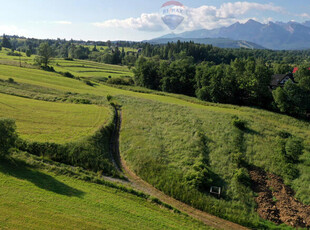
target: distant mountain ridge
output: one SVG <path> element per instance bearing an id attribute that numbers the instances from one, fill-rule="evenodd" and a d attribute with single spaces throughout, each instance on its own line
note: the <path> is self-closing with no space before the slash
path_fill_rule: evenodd
<path id="1" fill-rule="evenodd" d="M 235 23 L 230 26 L 210 30 L 204 29 L 186 32 L 178 34 L 168 34 L 159 38 L 151 40 L 150 42 L 165 39 L 175 39 L 177 38 L 194 40 L 199 39 L 214 38 L 212 39 L 224 38 L 237 41 L 246 41 L 251 44 L 257 44 L 258 47 L 263 47 L 276 50 L 309 49 L 310 47 L 310 20 L 303 23 L 299 23 L 292 21 L 287 23 L 281 22 L 269 22 L 264 24 L 251 19 L 244 23 Z"/>

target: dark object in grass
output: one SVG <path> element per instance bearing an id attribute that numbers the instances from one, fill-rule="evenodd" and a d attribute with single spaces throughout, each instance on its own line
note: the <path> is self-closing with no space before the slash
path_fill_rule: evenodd
<path id="1" fill-rule="evenodd" d="M 51 66 L 41 66 L 41 69 L 49 72 L 55 72 L 55 69 Z"/>
<path id="2" fill-rule="evenodd" d="M 247 127 L 247 121 L 242 120 L 237 117 L 238 116 L 233 116 L 232 125 L 241 130 L 245 130 Z"/>
<path id="3" fill-rule="evenodd" d="M 109 78 L 107 81 L 108 84 L 121 85 L 133 85 L 134 83 L 133 79 L 130 77 L 116 77 L 114 78 Z"/>
<path id="4" fill-rule="evenodd" d="M 14 79 L 12 78 L 8 78 L 7 82 L 11 84 L 15 84 L 16 83 Z"/>
<path id="5" fill-rule="evenodd" d="M 89 86 L 94 86 L 94 85 L 91 81 L 87 80 L 84 80 L 84 83 Z"/>
<path id="6" fill-rule="evenodd" d="M 65 77 L 70 78 L 75 78 L 75 76 L 69 72 L 61 72 L 59 73 Z"/>

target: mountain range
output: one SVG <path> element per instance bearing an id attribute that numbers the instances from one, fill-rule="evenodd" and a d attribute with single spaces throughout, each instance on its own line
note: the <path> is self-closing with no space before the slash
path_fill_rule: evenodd
<path id="1" fill-rule="evenodd" d="M 198 43 L 211 44 L 217 46 L 218 42 L 220 47 L 226 48 L 227 43 L 229 48 L 235 48 L 241 44 L 240 48 L 244 44 L 250 44 L 248 48 L 264 48 L 277 50 L 310 49 L 310 20 L 302 23 L 291 21 L 286 23 L 282 22 L 269 22 L 264 24 L 251 19 L 244 23 L 237 22 L 229 26 L 210 30 L 204 29 L 185 32 L 178 34 L 168 34 L 159 38 L 153 39 L 147 42 L 159 44 L 177 39 L 183 41 L 190 40 Z M 221 41 L 226 40 L 225 45 L 221 47 Z"/>

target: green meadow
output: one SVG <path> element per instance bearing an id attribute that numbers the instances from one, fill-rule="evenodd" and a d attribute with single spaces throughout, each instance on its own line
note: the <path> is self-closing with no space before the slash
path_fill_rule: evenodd
<path id="1" fill-rule="evenodd" d="M 118 189 L 83 181 L 66 176 L 60 175 L 45 169 L 39 169 L 30 165 L 16 161 L 12 162 L 0 161 L 0 228 L 3 229 L 207 229 L 204 225 L 182 214 L 178 214 L 144 199 Z"/>
<path id="2" fill-rule="evenodd" d="M 109 65 L 110 64 L 99 63 L 83 60 L 70 61 L 66 60 L 59 59 L 55 59 L 53 65 L 56 71 L 63 72 L 69 72 L 73 74 L 74 76 L 79 77 L 88 78 L 92 78 L 96 80 L 101 80 L 102 78 L 115 77 L 132 76 L 132 72 L 125 66 Z"/>
<path id="3" fill-rule="evenodd" d="M 4 94 L 0 94 L 0 117 L 10 118 L 15 120 L 18 128 L 17 130 L 21 137 L 27 140 L 43 142 L 49 142 L 62 143 L 71 142 L 92 134 L 109 120 L 111 113 L 108 107 L 93 105 L 86 105 L 63 103 L 55 103 L 23 98 Z"/>
<path id="4" fill-rule="evenodd" d="M 121 154 L 128 164 L 139 176 L 167 194 L 200 209 L 223 218 L 254 228 L 277 228 L 274 224 L 262 220 L 255 211 L 256 205 L 254 201 L 255 195 L 247 184 L 238 181 L 239 166 L 234 160 L 239 157 L 249 165 L 254 165 L 282 176 L 285 180 L 296 192 L 296 197 L 305 203 L 310 205 L 310 171 L 309 167 L 310 157 L 310 122 L 255 108 L 216 104 L 204 102 L 189 97 L 152 91 L 136 87 L 113 87 L 96 81 L 93 86 L 88 85 L 82 80 L 67 78 L 59 74 L 32 68 L 21 68 L 8 62 L 19 61 L 15 58 L 9 57 L 6 63 L 0 64 L 0 81 L 5 82 L 12 77 L 16 83 L 0 83 L 0 117 L 10 117 L 16 120 L 18 132 L 22 138 L 33 141 L 43 141 L 51 140 L 57 143 L 64 143 L 91 135 L 102 125 L 111 120 L 112 114 L 105 96 L 111 95 L 114 101 L 121 105 L 122 123 L 120 138 L 120 148 Z M 100 228 L 101 224 L 109 229 L 126 227 L 131 228 L 130 223 L 138 219 L 138 227 L 149 229 L 177 228 L 198 228 L 195 223 L 170 213 L 144 201 L 138 201 L 130 195 L 116 192 L 108 188 L 78 181 L 74 179 L 49 173 L 26 168 L 10 170 L 6 165 L 2 165 L 0 176 L 1 191 L 14 191 L 12 196 L 0 194 L 0 203 L 9 210 L 0 223 L 6 228 L 18 228 L 23 224 L 29 228 L 39 228 L 47 225 L 56 228 L 62 228 L 61 221 L 57 221 L 55 225 L 49 224 L 60 218 L 66 221 L 72 222 L 72 226 L 86 226 L 82 228 Z M 132 75 L 123 67 L 78 60 L 72 61 L 56 60 L 53 65 L 58 72 L 69 72 L 76 76 L 93 80 L 99 77 Z M 19 170 L 27 170 L 23 174 L 29 174 L 29 178 L 51 177 L 75 189 L 63 188 L 74 194 L 76 190 L 81 191 L 83 195 L 65 195 L 38 188 L 33 182 L 9 174 L 18 174 Z M 288 166 L 280 152 L 287 140 L 281 137 L 281 133 L 302 141 L 304 147 L 300 160 L 293 165 Z M 203 186 L 205 175 L 199 175 L 199 170 L 205 171 L 211 180 L 208 184 L 223 187 L 223 196 L 221 200 L 210 196 Z M 28 197 L 23 204 L 32 215 L 25 216 L 17 207 L 23 196 L 15 194 L 15 187 L 22 194 L 28 193 L 26 188 L 37 196 Z M 233 125 L 233 119 L 239 119 L 246 123 L 246 129 L 240 130 Z M 69 103 L 71 99 L 88 99 L 90 104 Z M 44 196 L 48 197 L 48 202 L 42 206 L 41 202 Z M 298 172 L 297 176 L 288 174 L 291 169 Z M 126 205 L 128 196 L 134 200 Z M 125 219 L 123 224 L 115 219 Z M 110 214 L 109 207 L 116 213 Z M 7 59 L 0 57 L 0 63 Z M 15 214 L 21 218 L 11 218 Z M 136 202 L 144 203 L 141 207 Z M 36 221 L 43 218 L 45 222 Z M 112 226 L 113 221 L 119 224 Z"/>

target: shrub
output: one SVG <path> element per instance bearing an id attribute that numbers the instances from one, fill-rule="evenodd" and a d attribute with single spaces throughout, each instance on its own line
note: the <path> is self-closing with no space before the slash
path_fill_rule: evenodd
<path id="1" fill-rule="evenodd" d="M 89 86 L 94 86 L 94 85 L 91 81 L 87 80 L 84 80 L 84 83 Z"/>
<path id="2" fill-rule="evenodd" d="M 240 168 L 236 170 L 234 174 L 233 178 L 240 183 L 246 186 L 249 186 L 251 184 L 250 179 L 248 172 L 245 168 Z"/>
<path id="3" fill-rule="evenodd" d="M 75 78 L 75 76 L 69 72 L 61 72 L 59 73 L 65 77 L 70 78 Z"/>
<path id="4" fill-rule="evenodd" d="M 55 72 L 55 69 L 51 66 L 41 66 L 41 70 L 42 69 L 49 72 Z"/>
<path id="5" fill-rule="evenodd" d="M 117 77 L 115 78 L 109 78 L 107 81 L 108 84 L 123 85 L 133 85 L 134 83 L 135 82 L 131 79 L 133 78 L 127 77 L 122 77 L 124 78 Z"/>
<path id="6" fill-rule="evenodd" d="M 232 162 L 236 164 L 238 168 L 239 168 L 246 165 L 246 161 L 245 154 L 240 152 L 236 152 L 238 153 L 233 153 L 231 154 L 231 158 Z"/>
<path id="7" fill-rule="evenodd" d="M 20 150 L 25 151 L 34 155 L 39 156 L 46 158 L 69 165 L 81 167 L 85 169 L 95 171 L 93 172 L 102 171 L 106 175 L 118 175 L 113 165 L 109 160 L 109 143 L 112 133 L 114 129 L 114 123 L 112 119 L 111 122 L 107 125 L 98 130 L 93 136 L 89 137 L 77 142 L 65 144 L 58 144 L 46 142 L 44 143 L 20 141 L 17 146 Z"/>
<path id="8" fill-rule="evenodd" d="M 74 61 L 74 59 L 72 58 L 64 58 L 64 60 L 70 61 Z"/>
<path id="9" fill-rule="evenodd" d="M 278 134 L 279 137 L 286 139 L 292 136 L 291 134 L 287 132 L 282 130 L 283 131 L 279 131 Z"/>
<path id="10" fill-rule="evenodd" d="M 110 101 L 112 100 L 112 96 L 111 95 L 107 95 L 107 100 Z"/>
<path id="11" fill-rule="evenodd" d="M 9 149 L 15 146 L 15 145 L 17 138 L 15 121 L 8 119 L 0 119 L 0 155 L 3 155 L 1 156 L 8 154 Z"/>
<path id="12" fill-rule="evenodd" d="M 68 102 L 78 104 L 91 104 L 91 101 L 88 99 L 73 98 L 68 99 Z"/>
<path id="13" fill-rule="evenodd" d="M 7 82 L 12 84 L 16 83 L 13 78 L 8 78 Z"/>
<path id="14" fill-rule="evenodd" d="M 31 57 L 32 53 L 30 49 L 27 49 L 26 51 L 26 55 L 27 57 Z"/>
<path id="15" fill-rule="evenodd" d="M 299 157 L 302 155 L 304 147 L 303 148 L 303 144 L 301 140 L 297 138 L 289 138 L 287 142 L 286 143 L 285 147 L 286 155 L 287 160 L 292 163 L 296 163 L 299 161 Z"/>
<path id="16" fill-rule="evenodd" d="M 247 121 L 242 120 L 235 116 L 235 118 L 234 116 L 232 122 L 233 126 L 235 126 L 237 128 L 241 130 L 245 130 L 247 127 Z"/>
<path id="17" fill-rule="evenodd" d="M 9 56 L 23 56 L 21 54 L 17 53 L 13 52 L 15 51 L 10 51 L 6 54 Z"/>

